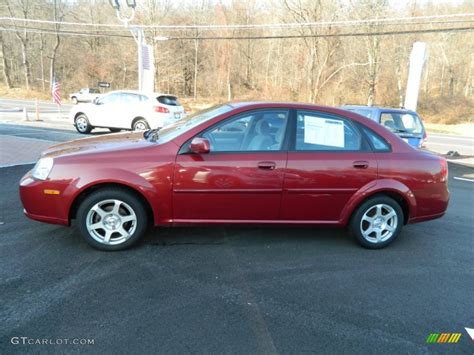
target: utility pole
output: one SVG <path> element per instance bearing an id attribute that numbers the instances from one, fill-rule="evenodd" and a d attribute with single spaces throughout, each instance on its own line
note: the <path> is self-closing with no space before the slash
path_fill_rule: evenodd
<path id="1" fill-rule="evenodd" d="M 143 63 L 142 52 L 143 40 L 144 36 L 143 31 L 141 28 L 136 28 L 136 38 L 134 35 L 138 48 L 138 90 L 143 90 Z"/>
<path id="2" fill-rule="evenodd" d="M 404 107 L 411 110 L 416 111 L 422 73 L 425 61 L 426 61 L 426 43 L 422 42 L 415 42 L 410 56 L 410 63 L 409 72 L 406 91 Z"/>
<path id="3" fill-rule="evenodd" d="M 137 26 L 131 27 L 129 26 L 129 22 L 132 21 L 135 15 L 136 1 L 134 0 L 126 0 L 127 7 L 131 9 L 131 13 L 129 17 L 123 17 L 121 13 L 121 3 L 124 1 L 118 0 L 109 0 L 110 5 L 114 8 L 118 19 L 123 23 L 125 27 L 129 29 L 133 36 L 137 44 L 138 70 L 138 90 L 143 90 L 143 67 L 142 48 L 144 44 L 144 36 L 143 29 Z"/>

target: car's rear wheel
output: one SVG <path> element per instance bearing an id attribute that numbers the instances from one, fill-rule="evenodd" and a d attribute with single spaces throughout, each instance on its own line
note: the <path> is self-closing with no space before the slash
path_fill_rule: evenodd
<path id="1" fill-rule="evenodd" d="M 139 119 L 138 119 L 133 123 L 132 130 L 137 131 L 147 130 L 150 129 L 148 122 L 145 119 L 141 118 Z"/>
<path id="2" fill-rule="evenodd" d="M 78 99 L 76 97 L 72 97 L 71 100 L 74 105 L 78 104 Z"/>
<path id="3" fill-rule="evenodd" d="M 84 134 L 90 133 L 93 128 L 90 124 L 88 119 L 86 115 L 84 114 L 79 114 L 75 119 L 75 125 L 76 129 L 79 133 Z"/>
<path id="4" fill-rule="evenodd" d="M 134 194 L 122 189 L 116 188 L 105 188 L 97 191 L 86 197 L 79 207 L 77 214 L 77 218 L 80 232 L 87 243 L 96 249 L 110 251 L 126 249 L 134 244 L 145 234 L 147 227 L 148 219 L 146 211 L 142 201 Z"/>
<path id="5" fill-rule="evenodd" d="M 380 195 L 371 198 L 360 205 L 352 217 L 349 228 L 351 233 L 361 246 L 371 249 L 380 249 L 392 243 L 398 236 L 402 228 L 404 219 L 403 212 L 399 204 L 393 199 L 387 196 Z"/>
<path id="6" fill-rule="evenodd" d="M 113 133 L 116 133 L 121 131 L 121 129 L 117 128 L 109 128 L 109 131 Z"/>

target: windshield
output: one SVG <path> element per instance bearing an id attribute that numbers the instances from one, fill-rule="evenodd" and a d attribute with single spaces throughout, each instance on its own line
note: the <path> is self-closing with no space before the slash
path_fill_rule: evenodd
<path id="1" fill-rule="evenodd" d="M 163 96 L 158 96 L 157 99 L 159 103 L 172 106 L 179 106 L 181 105 L 178 100 L 175 96 L 167 95 L 161 95 Z"/>
<path id="2" fill-rule="evenodd" d="M 219 115 L 223 114 L 232 110 L 234 108 L 229 105 L 226 104 L 222 105 L 218 105 L 195 113 L 187 116 L 177 122 L 173 124 L 160 129 L 159 134 L 159 143 L 163 143 L 167 142 L 192 129 L 202 123 Z"/>
<path id="3" fill-rule="evenodd" d="M 421 135 L 423 130 L 422 124 L 418 116 L 413 114 L 407 113 L 382 113 L 380 123 L 385 127 L 395 133 L 406 133 L 416 135 Z"/>

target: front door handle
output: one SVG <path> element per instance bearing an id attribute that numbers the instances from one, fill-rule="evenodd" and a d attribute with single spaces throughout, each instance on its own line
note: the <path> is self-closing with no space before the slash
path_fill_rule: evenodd
<path id="1" fill-rule="evenodd" d="M 273 170 L 275 169 L 276 165 L 276 163 L 271 161 L 263 161 L 258 163 L 258 168 L 262 169 Z"/>
<path id="2" fill-rule="evenodd" d="M 369 164 L 369 162 L 368 161 L 364 161 L 360 160 L 362 161 L 354 161 L 353 163 L 353 167 L 356 168 L 360 169 L 364 169 L 368 168 Z"/>

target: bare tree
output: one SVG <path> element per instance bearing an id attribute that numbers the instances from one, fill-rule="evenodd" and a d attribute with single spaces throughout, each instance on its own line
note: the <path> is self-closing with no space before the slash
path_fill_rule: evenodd
<path id="1" fill-rule="evenodd" d="M 59 33 L 60 28 L 60 24 L 57 22 L 62 22 L 65 16 L 64 8 L 64 4 L 59 0 L 59 5 L 57 0 L 53 0 L 53 20 L 55 21 L 54 26 L 55 33 L 54 38 L 54 42 L 52 46 L 51 53 L 49 57 L 50 61 L 50 83 L 53 83 L 54 78 L 56 69 L 56 61 L 58 49 L 60 45 L 61 41 Z"/>
<path id="2" fill-rule="evenodd" d="M 0 32 L 0 51 L 2 66 L 2 71 L 5 83 L 8 89 L 12 89 L 12 82 L 10 76 L 10 70 L 9 65 L 7 60 L 6 45 L 3 36 L 3 32 Z"/>
<path id="3" fill-rule="evenodd" d="M 410 50 L 414 41 L 426 41 L 430 55 L 424 74 L 420 103 L 446 102 L 442 100 L 466 100 L 464 106 L 472 102 L 474 62 L 472 32 L 390 35 L 379 36 L 378 32 L 441 27 L 435 23 L 389 25 L 384 22 L 373 21 L 352 26 L 338 26 L 337 21 L 474 12 L 474 5 L 468 2 L 438 5 L 429 2 L 421 6 L 399 5 L 395 8 L 389 0 L 243 0 L 239 1 L 207 0 L 177 2 L 170 0 L 142 0 L 133 23 L 139 25 L 241 24 L 298 23 L 300 26 L 263 28 L 228 28 L 215 30 L 146 28 L 144 35 L 155 47 L 156 89 L 206 102 L 240 99 L 300 100 L 336 105 L 344 103 L 375 103 L 392 105 L 403 102 Z M 0 0 L 0 16 L 52 21 L 44 24 L 0 19 L 0 65 L 2 69 L 2 86 L 45 90 L 53 74 L 58 74 L 64 91 L 75 90 L 79 87 L 96 85 L 98 81 L 110 81 L 114 89 L 135 87 L 137 80 L 136 44 L 128 30 L 122 27 L 84 26 L 65 26 L 64 22 L 110 23 L 117 24 L 113 11 L 107 0 Z M 239 40 L 210 40 L 206 37 L 239 36 Z M 348 37 L 339 35 L 363 31 L 367 36 Z M 254 39 L 245 37 L 287 36 L 295 38 Z M 171 37 L 168 41 L 150 41 L 156 37 Z M 307 22 L 325 23 L 308 27 Z M 81 32 L 73 36 L 64 32 Z"/>
<path id="4" fill-rule="evenodd" d="M 22 53 L 22 62 L 24 73 L 25 86 L 28 91 L 31 85 L 31 72 L 28 53 L 29 33 L 26 28 L 22 30 L 15 24 L 11 24 L 15 29 L 15 34 L 19 41 L 20 41 Z M 28 19 L 30 11 L 30 0 L 18 0 L 15 6 L 20 12 L 24 19 Z M 9 13 L 11 17 L 15 17 L 15 12 L 13 11 L 13 7 L 10 0 L 6 0 L 6 5 Z"/>

